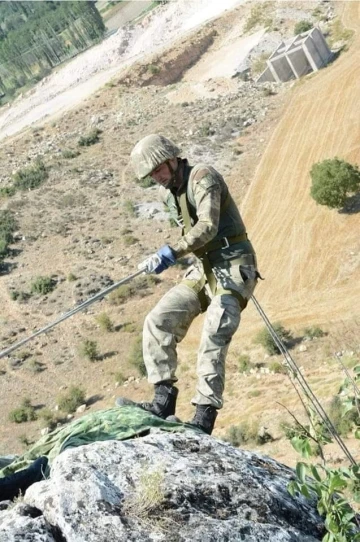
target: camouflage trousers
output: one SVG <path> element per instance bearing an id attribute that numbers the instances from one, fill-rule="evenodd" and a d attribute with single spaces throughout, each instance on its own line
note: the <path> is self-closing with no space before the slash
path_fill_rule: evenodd
<path id="1" fill-rule="evenodd" d="M 192 399 L 192 404 L 211 405 L 220 409 L 223 405 L 223 394 L 225 382 L 225 360 L 231 340 L 239 325 L 241 316 L 241 306 L 237 296 L 223 291 L 230 288 L 240 293 L 245 299 L 249 299 L 256 285 L 255 266 L 253 276 L 244 282 L 239 270 L 239 265 L 220 266 L 213 269 L 218 284 L 221 288 L 218 295 L 213 295 L 208 286 L 201 264 L 196 264 L 186 274 L 183 282 L 169 290 L 145 319 L 143 334 L 143 355 L 150 383 L 155 384 L 165 380 L 176 382 L 177 356 L 176 346 L 185 336 L 194 318 L 204 310 L 201 294 L 205 292 L 208 303 L 197 358 L 197 373 L 198 379 L 196 396 Z"/>

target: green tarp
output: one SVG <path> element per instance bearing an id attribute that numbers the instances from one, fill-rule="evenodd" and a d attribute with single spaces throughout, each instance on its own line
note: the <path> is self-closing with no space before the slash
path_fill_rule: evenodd
<path id="1" fill-rule="evenodd" d="M 65 449 L 84 445 L 98 441 L 115 440 L 124 440 L 145 434 L 152 428 L 159 428 L 166 431 L 179 432 L 186 430 L 186 424 L 171 422 L 162 419 L 136 406 L 122 406 L 93 412 L 78 419 L 65 426 L 59 428 L 44 436 L 30 449 L 24 455 L 19 457 L 9 465 L 0 470 L 0 478 L 10 475 L 29 466 L 38 457 L 44 456 L 48 458 L 50 468 L 54 459 Z"/>

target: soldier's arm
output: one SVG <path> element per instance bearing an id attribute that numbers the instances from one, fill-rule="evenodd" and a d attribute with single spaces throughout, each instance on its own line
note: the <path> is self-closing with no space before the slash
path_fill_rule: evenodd
<path id="1" fill-rule="evenodd" d="M 177 258 L 181 257 L 189 253 L 202 247 L 214 238 L 218 230 L 220 214 L 221 200 L 221 188 L 219 183 L 215 176 L 210 173 L 200 179 L 193 181 L 193 192 L 196 205 L 196 213 L 199 221 L 172 247 L 176 254 Z"/>

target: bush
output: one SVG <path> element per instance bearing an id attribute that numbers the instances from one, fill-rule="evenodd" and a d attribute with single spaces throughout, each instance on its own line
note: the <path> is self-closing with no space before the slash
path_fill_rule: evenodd
<path id="1" fill-rule="evenodd" d="M 125 235 L 123 238 L 124 243 L 126 246 L 130 246 L 137 243 L 140 240 L 138 239 L 132 235 Z"/>
<path id="2" fill-rule="evenodd" d="M 313 24 L 309 21 L 304 20 L 297 22 L 294 28 L 294 35 L 296 35 L 309 31 L 312 27 L 313 29 Z"/>
<path id="3" fill-rule="evenodd" d="M 32 282 L 30 288 L 32 293 L 34 294 L 45 295 L 51 292 L 55 289 L 56 285 L 55 281 L 50 277 L 44 276 L 39 276 Z"/>
<path id="4" fill-rule="evenodd" d="M 21 404 L 21 406 L 13 410 L 9 414 L 9 420 L 15 423 L 21 423 L 29 421 L 33 421 L 37 419 L 37 417 L 34 406 L 31 405 L 30 399 L 24 398 Z"/>
<path id="5" fill-rule="evenodd" d="M 37 160 L 33 166 L 26 168 L 18 170 L 13 176 L 14 181 L 13 186 L 16 190 L 32 190 L 39 187 L 48 177 L 48 172 L 44 164 L 41 160 Z"/>
<path id="6" fill-rule="evenodd" d="M 98 359 L 99 355 L 98 347 L 97 342 L 92 340 L 86 339 L 82 344 L 80 347 L 79 352 L 80 350 L 80 355 L 86 358 L 91 361 L 95 361 Z"/>
<path id="7" fill-rule="evenodd" d="M 11 212 L 7 210 L 2 210 L 4 211 L 0 211 L 0 238 L 7 243 L 13 243 L 13 234 L 17 227 L 17 222 Z"/>
<path id="8" fill-rule="evenodd" d="M 43 371 L 44 369 L 43 364 L 37 361 L 36 359 L 32 358 L 27 362 L 26 367 L 28 370 L 34 373 L 38 373 Z"/>
<path id="9" fill-rule="evenodd" d="M 147 67 L 148 72 L 152 75 L 155 75 L 159 73 L 160 72 L 160 68 L 156 65 L 152 64 L 149 64 Z"/>
<path id="10" fill-rule="evenodd" d="M 43 408 L 39 413 L 39 417 L 42 421 L 42 425 L 45 427 L 49 427 L 50 430 L 53 430 L 56 426 L 59 420 L 58 416 L 52 411 L 48 408 Z"/>
<path id="11" fill-rule="evenodd" d="M 254 342 L 264 347 L 266 351 L 269 355 L 275 355 L 280 353 L 279 349 L 276 345 L 270 333 L 267 328 L 262 329 L 256 336 Z M 279 322 L 273 324 L 273 327 L 276 333 L 279 337 L 285 344 L 291 337 L 291 332 L 285 329 Z"/>
<path id="12" fill-rule="evenodd" d="M 114 327 L 113 323 L 108 315 L 104 312 L 96 316 L 96 320 L 102 330 L 109 332 L 113 332 L 114 331 Z"/>
<path id="13" fill-rule="evenodd" d="M 250 359 L 249 355 L 244 354 L 240 356 L 239 355 L 238 364 L 238 368 L 239 372 L 244 373 L 248 373 L 252 367 L 253 366 L 250 360 Z"/>
<path id="14" fill-rule="evenodd" d="M 115 373 L 114 377 L 116 382 L 120 385 L 124 383 L 127 379 L 124 374 L 120 371 L 119 371 Z"/>
<path id="15" fill-rule="evenodd" d="M 147 276 L 139 277 L 130 284 L 124 284 L 120 286 L 109 295 L 109 302 L 114 305 L 118 305 L 136 295 L 144 296 L 148 294 L 142 290 L 150 289 L 154 285 L 160 282 L 160 278 L 149 275 Z"/>
<path id="16" fill-rule="evenodd" d="M 132 346 L 129 356 L 128 360 L 129 364 L 136 368 L 139 372 L 141 376 L 146 376 L 147 372 L 143 358 L 142 347 L 142 337 L 140 334 L 136 339 Z"/>
<path id="17" fill-rule="evenodd" d="M 319 338 L 320 338 L 326 335 L 326 331 L 325 333 L 320 327 L 316 326 L 309 326 L 311 327 L 306 327 L 304 330 L 304 336 L 310 339 Z"/>
<path id="18" fill-rule="evenodd" d="M 90 146 L 97 143 L 100 139 L 98 135 L 102 133 L 100 129 L 96 128 L 95 128 L 91 130 L 85 135 L 80 137 L 78 144 L 80 146 Z"/>
<path id="19" fill-rule="evenodd" d="M 330 208 L 341 208 L 345 203 L 348 196 L 352 193 L 357 192 L 360 188 L 360 171 L 358 167 L 337 158 L 325 160 L 314 164 L 311 169 L 310 174 L 312 181 L 310 193 L 312 197 L 318 204 L 326 206 Z"/>
<path id="20" fill-rule="evenodd" d="M 250 424 L 247 422 L 243 422 L 238 425 L 233 425 L 229 427 L 225 436 L 225 441 L 231 444 L 236 447 L 242 444 L 246 444 L 252 442 L 258 443 L 258 429 L 259 429 L 257 424 Z"/>
<path id="21" fill-rule="evenodd" d="M 60 410 L 66 413 L 70 413 L 74 412 L 79 406 L 85 403 L 85 393 L 83 389 L 79 387 L 72 386 L 67 393 L 62 396 L 58 399 L 58 405 Z"/>
<path id="22" fill-rule="evenodd" d="M 277 361 L 273 361 L 269 366 L 270 371 L 271 371 L 277 374 L 287 374 L 287 370 L 285 366 L 281 363 Z"/>
<path id="23" fill-rule="evenodd" d="M 329 417 L 338 433 L 342 436 L 346 437 L 355 425 L 359 425 L 359 416 L 356 408 L 354 407 L 349 411 L 343 414 L 343 408 L 341 398 L 338 396 L 334 396 L 330 404 L 329 413 Z"/>
<path id="24" fill-rule="evenodd" d="M 67 159 L 71 159 L 76 157 L 79 156 L 80 152 L 76 150 L 70 149 L 64 149 L 61 154 L 63 158 Z"/>

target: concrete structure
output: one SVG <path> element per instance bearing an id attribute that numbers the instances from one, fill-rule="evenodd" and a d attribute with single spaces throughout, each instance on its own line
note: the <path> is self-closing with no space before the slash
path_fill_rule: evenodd
<path id="1" fill-rule="evenodd" d="M 281 43 L 272 54 L 267 61 L 267 67 L 257 80 L 257 82 L 263 82 L 267 81 L 276 82 L 282 82 L 301 77 L 311 72 L 316 71 L 325 66 L 331 58 L 332 54 L 321 31 L 316 27 L 310 30 Z"/>

